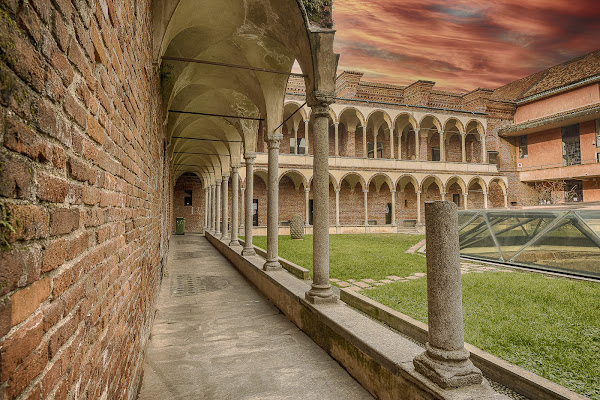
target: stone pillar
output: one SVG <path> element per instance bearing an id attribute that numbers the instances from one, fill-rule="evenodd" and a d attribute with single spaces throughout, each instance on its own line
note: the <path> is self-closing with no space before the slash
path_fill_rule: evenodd
<path id="1" fill-rule="evenodd" d="M 417 226 L 422 226 L 421 209 L 421 191 L 419 190 L 416 191 L 417 212 Z"/>
<path id="2" fill-rule="evenodd" d="M 280 134 L 273 134 L 268 140 L 268 174 L 267 197 L 267 256 L 263 269 L 267 271 L 278 270 L 282 268 L 278 258 L 278 233 L 279 229 L 278 218 L 278 171 L 279 165 L 278 160 L 280 143 L 283 136 Z"/>
<path id="3" fill-rule="evenodd" d="M 366 134 L 367 136 L 367 129 L 365 125 L 362 130 L 363 132 L 363 158 L 368 158 L 367 141 Z"/>
<path id="4" fill-rule="evenodd" d="M 396 225 L 396 190 L 391 190 L 392 203 L 391 210 L 391 225 L 394 226 Z"/>
<path id="5" fill-rule="evenodd" d="M 414 131 L 415 133 L 415 160 L 420 160 L 420 129 L 418 129 Z"/>
<path id="6" fill-rule="evenodd" d="M 298 128 L 294 123 L 294 128 L 293 126 L 294 132 L 294 147 L 293 154 L 298 154 Z"/>
<path id="7" fill-rule="evenodd" d="M 229 240 L 228 225 L 229 223 L 228 218 L 228 214 L 229 204 L 228 200 L 229 184 L 229 174 L 224 174 L 222 182 L 222 228 L 221 230 L 222 234 L 220 239 L 224 241 Z"/>
<path id="8" fill-rule="evenodd" d="M 305 154 L 308 155 L 309 153 L 309 124 L 310 120 L 306 119 L 305 121 L 304 119 L 305 127 Z"/>
<path id="9" fill-rule="evenodd" d="M 244 244 L 244 248 L 242 251 L 242 256 L 251 256 L 256 254 L 253 245 L 253 171 L 253 167 L 255 162 L 256 156 L 254 153 L 245 153 L 246 171 L 245 201 L 244 208 L 245 216 L 244 227 L 245 231 Z"/>
<path id="10" fill-rule="evenodd" d="M 374 128 L 373 137 L 373 145 L 374 159 L 376 159 L 378 158 L 377 149 L 377 143 L 378 129 L 376 132 Z"/>
<path id="11" fill-rule="evenodd" d="M 339 226 L 340 224 L 340 208 L 339 195 L 340 189 L 336 188 L 335 190 L 336 200 L 336 226 Z"/>
<path id="12" fill-rule="evenodd" d="M 443 388 L 459 387 L 482 383 L 482 373 L 472 363 L 469 358 L 470 353 L 464 348 L 464 333 L 462 307 L 461 274 L 460 269 L 457 208 L 454 203 L 445 201 L 433 201 L 425 203 L 426 215 L 426 228 L 428 315 L 428 341 L 425 346 L 426 351 L 418 356 L 413 361 L 416 371 L 422 374 L 438 385 Z"/>
<path id="13" fill-rule="evenodd" d="M 466 211 L 468 208 L 468 193 L 463 193 L 464 203 L 465 204 L 463 206 Z"/>
<path id="14" fill-rule="evenodd" d="M 204 190 L 205 199 L 204 218 L 204 231 L 208 231 L 209 215 L 209 191 L 209 187 L 205 187 Z"/>
<path id="15" fill-rule="evenodd" d="M 231 179 L 232 181 L 232 207 L 231 240 L 228 246 L 239 246 L 239 242 L 238 238 L 239 234 L 239 166 L 233 166 L 232 169 Z"/>
<path id="16" fill-rule="evenodd" d="M 461 134 L 461 144 L 462 158 L 462 162 L 466 162 L 466 135 Z"/>
<path id="17" fill-rule="evenodd" d="M 504 194 L 504 207 L 508 209 L 509 208 L 508 203 L 508 195 L 506 194 Z"/>
<path id="18" fill-rule="evenodd" d="M 367 190 L 363 190 L 364 198 L 364 225 L 367 226 L 368 226 L 368 188 Z"/>
<path id="19" fill-rule="evenodd" d="M 442 202 L 443 201 L 444 201 L 446 200 L 445 195 L 446 197 L 446 193 L 444 192 L 440 192 Z"/>
<path id="20" fill-rule="evenodd" d="M 393 128 L 394 127 L 390 128 L 390 158 L 392 159 L 396 158 L 394 156 L 394 130 Z"/>
<path id="21" fill-rule="evenodd" d="M 397 159 L 402 159 L 402 152 L 401 154 L 402 146 L 401 144 L 402 140 L 402 131 L 399 132 L 398 142 L 397 155 Z"/>
<path id="22" fill-rule="evenodd" d="M 216 205 L 215 232 L 215 236 L 218 238 L 222 237 L 221 236 L 221 190 L 222 192 L 221 185 L 221 180 L 217 180 L 216 185 Z"/>
<path id="23" fill-rule="evenodd" d="M 314 117 L 313 128 L 314 149 L 313 170 L 313 187 L 314 191 L 313 202 L 313 281 L 310 289 L 305 295 L 306 300 L 313 303 L 333 302 L 337 301 L 337 297 L 332 290 L 329 281 L 329 162 L 329 140 L 328 135 L 329 113 L 329 102 L 317 99 L 317 104 L 311 105 Z"/>
<path id="24" fill-rule="evenodd" d="M 441 162 L 445 162 L 446 160 L 445 141 L 445 134 L 440 132 L 439 134 L 440 140 L 440 160 Z"/>
<path id="25" fill-rule="evenodd" d="M 334 156 L 339 156 L 339 123 L 335 123 L 334 126 L 335 134 L 334 139 Z"/>
<path id="26" fill-rule="evenodd" d="M 310 212 L 309 204 L 310 198 L 310 190 L 309 188 L 305 188 L 305 213 L 306 225 L 309 226 L 310 224 L 310 220 L 309 216 Z"/>
<path id="27" fill-rule="evenodd" d="M 240 199 L 240 211 L 241 209 L 240 218 L 240 228 L 244 228 L 245 230 L 245 187 L 241 187 L 240 192 L 241 190 Z"/>
<path id="28" fill-rule="evenodd" d="M 483 199 L 484 205 L 484 209 L 488 209 L 488 192 L 484 190 L 483 193 Z"/>
<path id="29" fill-rule="evenodd" d="M 216 227 L 216 199 L 215 195 L 216 189 L 216 184 L 212 184 L 214 185 L 211 185 L 211 220 L 210 225 L 211 223 L 210 229 L 212 234 L 214 234 Z"/>
<path id="30" fill-rule="evenodd" d="M 486 164 L 487 162 L 486 157 L 487 159 L 486 143 L 485 136 L 482 132 L 481 137 L 481 144 L 482 154 L 481 161 L 482 159 L 482 164 Z"/>

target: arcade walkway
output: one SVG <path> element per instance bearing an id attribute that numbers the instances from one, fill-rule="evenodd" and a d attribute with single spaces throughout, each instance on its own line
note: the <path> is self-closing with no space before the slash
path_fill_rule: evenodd
<path id="1" fill-rule="evenodd" d="M 292 323 L 253 286 L 201 235 L 188 234 L 172 238 L 167 274 L 163 281 L 156 316 L 146 354 L 143 378 L 139 400 L 168 399 L 343 399 L 348 400 L 373 398 L 345 370 Z"/>

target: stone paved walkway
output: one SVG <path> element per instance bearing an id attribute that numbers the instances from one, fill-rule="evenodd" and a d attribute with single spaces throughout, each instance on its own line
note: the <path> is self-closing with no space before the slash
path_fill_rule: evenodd
<path id="1" fill-rule="evenodd" d="M 342 280 L 333 278 L 329 279 L 331 283 L 341 288 L 346 288 L 349 290 L 358 291 L 397 282 L 405 282 L 426 277 L 426 273 L 417 272 L 404 277 L 396 276 L 394 275 L 386 276 L 385 279 L 375 280 L 370 278 L 366 278 L 358 280 L 352 279 Z M 500 272 L 510 273 L 514 271 L 508 269 L 482 265 L 474 262 L 461 262 L 461 274 L 473 273 Z M 425 239 L 424 239 L 413 246 L 406 251 L 406 253 L 414 254 L 418 254 L 425 244 Z"/>
<path id="2" fill-rule="evenodd" d="M 202 235 L 187 235 L 173 237 L 167 269 L 168 276 L 164 278 L 159 299 L 158 309 L 144 363 L 144 376 L 138 399 L 144 400 L 165 399 L 171 400 L 184 399 L 341 399 L 348 400 L 373 398 L 343 368 L 292 323 L 232 266 L 214 248 Z"/>

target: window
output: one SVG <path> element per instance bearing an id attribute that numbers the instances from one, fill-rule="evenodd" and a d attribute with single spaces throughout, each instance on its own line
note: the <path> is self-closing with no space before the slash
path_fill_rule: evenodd
<path id="1" fill-rule="evenodd" d="M 432 147 L 431 152 L 432 150 L 432 161 L 439 161 L 441 160 L 440 155 L 440 147 Z"/>
<path id="2" fill-rule="evenodd" d="M 459 207 L 461 206 L 460 201 L 460 199 L 461 195 L 457 193 L 453 193 L 455 194 L 452 194 L 452 201 Z"/>
<path id="3" fill-rule="evenodd" d="M 367 142 L 368 156 L 368 158 L 374 158 L 374 150 L 373 152 L 374 147 L 374 143 L 372 142 Z M 377 142 L 377 157 L 379 158 L 383 158 L 383 146 L 381 142 Z"/>
<path id="4" fill-rule="evenodd" d="M 527 136 L 521 136 L 518 138 L 519 146 L 519 158 L 527 158 L 528 156 L 527 140 Z"/>
<path id="5" fill-rule="evenodd" d="M 499 155 L 498 151 L 489 151 L 487 152 L 488 156 L 488 164 L 494 164 L 499 167 Z"/>
<path id="6" fill-rule="evenodd" d="M 583 182 L 579 180 L 567 180 L 564 187 L 565 197 L 565 202 L 583 202 Z"/>
<path id="7" fill-rule="evenodd" d="M 600 119 L 596 119 L 598 120 L 595 120 L 595 124 L 596 140 L 596 147 L 600 147 Z"/>
<path id="8" fill-rule="evenodd" d="M 408 208 L 408 200 L 405 199 L 404 202 L 404 207 L 407 208 Z"/>
<path id="9" fill-rule="evenodd" d="M 561 128 L 563 148 L 563 166 L 577 165 L 581 164 L 580 139 L 579 124 L 576 124 L 567 126 Z"/>
<path id="10" fill-rule="evenodd" d="M 184 205 L 187 206 L 192 206 L 192 190 L 184 190 L 185 194 L 184 201 Z"/>
<path id="11" fill-rule="evenodd" d="M 306 154 L 306 142 L 305 138 L 298 138 L 297 141 L 298 150 L 297 154 Z"/>

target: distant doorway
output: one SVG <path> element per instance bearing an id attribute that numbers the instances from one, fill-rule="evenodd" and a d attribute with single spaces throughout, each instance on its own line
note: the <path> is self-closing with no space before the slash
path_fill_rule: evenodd
<path id="1" fill-rule="evenodd" d="M 258 199 L 253 199 L 253 226 L 258 226 L 258 221 L 259 223 L 258 216 Z"/>
<path id="2" fill-rule="evenodd" d="M 455 192 L 452 196 L 452 200 L 459 208 L 460 206 L 460 194 L 456 193 Z"/>
<path id="3" fill-rule="evenodd" d="M 309 212 L 308 221 L 309 225 L 313 225 L 313 199 L 309 199 Z"/>

